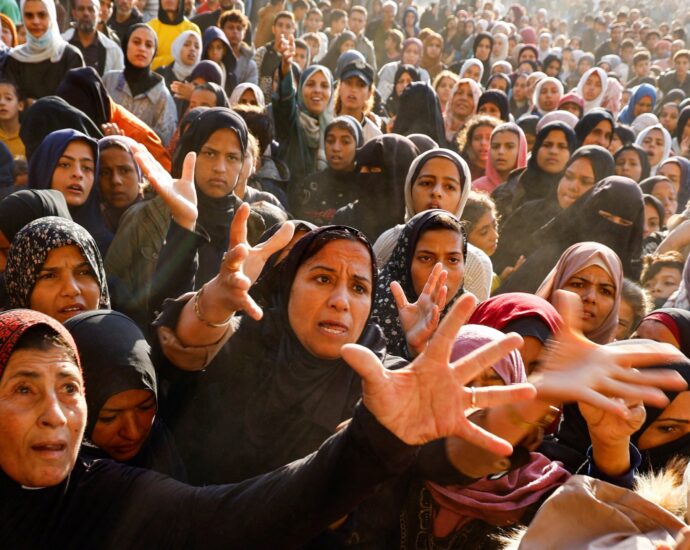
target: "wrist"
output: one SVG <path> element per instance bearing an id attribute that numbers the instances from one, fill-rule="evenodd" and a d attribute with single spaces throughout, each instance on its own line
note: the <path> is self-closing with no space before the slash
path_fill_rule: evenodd
<path id="1" fill-rule="evenodd" d="M 630 470 L 630 439 L 628 438 L 605 442 L 592 437 L 592 459 L 597 469 L 608 476 L 614 477 L 623 475 Z"/>
<path id="2" fill-rule="evenodd" d="M 204 321 L 211 325 L 217 324 L 222 325 L 227 323 L 237 310 L 226 305 L 224 299 L 225 291 L 216 277 L 204 285 L 203 290 L 198 297 L 198 305 L 203 314 Z"/>

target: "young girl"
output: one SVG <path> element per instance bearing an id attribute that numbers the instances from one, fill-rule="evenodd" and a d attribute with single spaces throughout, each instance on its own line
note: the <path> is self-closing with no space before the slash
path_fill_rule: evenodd
<path id="1" fill-rule="evenodd" d="M 500 185 L 506 181 L 511 171 L 517 168 L 522 168 L 526 166 L 527 158 L 527 142 L 523 131 L 514 123 L 507 122 L 494 128 L 491 137 L 489 157 L 486 169 L 486 175 L 472 182 L 472 190 L 490 194 Z"/>
<path id="2" fill-rule="evenodd" d="M 17 86 L 13 82 L 6 80 L 0 80 L 0 141 L 6 145 L 13 157 L 18 158 L 25 158 L 25 147 L 19 135 L 20 126 L 19 115 L 24 109 L 24 102 L 20 96 Z"/>

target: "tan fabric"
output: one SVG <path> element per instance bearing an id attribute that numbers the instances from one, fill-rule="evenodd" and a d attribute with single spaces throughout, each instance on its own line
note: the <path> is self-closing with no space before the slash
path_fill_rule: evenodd
<path id="1" fill-rule="evenodd" d="M 585 476 L 573 476 L 543 504 L 520 543 L 519 550 L 590 550 L 614 548 L 618 550 L 655 550 L 657 541 L 672 544 L 685 524 L 667 511 L 629 490 Z"/>

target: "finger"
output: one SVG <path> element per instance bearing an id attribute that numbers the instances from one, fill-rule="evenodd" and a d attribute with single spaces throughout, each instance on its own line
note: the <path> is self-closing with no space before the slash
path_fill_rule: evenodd
<path id="1" fill-rule="evenodd" d="M 640 370 L 632 369 L 620 368 L 614 372 L 614 377 L 620 381 L 654 387 L 664 390 L 673 391 L 684 391 L 687 387 L 687 383 L 679 373 L 675 371 L 667 369 Z"/>
<path id="2" fill-rule="evenodd" d="M 513 448 L 511 444 L 492 433 L 484 429 L 463 417 L 459 422 L 459 426 L 455 435 L 478 447 L 482 448 L 496 455 L 503 456 L 509 456 L 513 453 Z"/>
<path id="3" fill-rule="evenodd" d="M 394 300 L 399 313 L 406 308 L 409 304 L 409 303 L 400 284 L 396 281 L 392 281 L 390 285 L 390 289 L 394 299 Z"/>
<path id="4" fill-rule="evenodd" d="M 254 300 L 248 292 L 245 293 L 245 298 L 242 304 L 242 310 L 253 319 L 257 321 L 261 320 L 263 316 L 263 311 Z"/>
<path id="5" fill-rule="evenodd" d="M 241 270 L 241 268 L 248 255 L 248 249 L 245 244 L 240 244 L 227 251 L 223 260 L 222 269 L 230 273 L 235 273 Z"/>
<path id="6" fill-rule="evenodd" d="M 250 212 L 249 204 L 243 202 L 240 207 L 236 211 L 231 224 L 230 231 L 230 249 L 241 243 L 247 244 L 247 223 Z"/>
<path id="7" fill-rule="evenodd" d="M 433 302 L 437 302 L 439 293 L 446 285 L 447 277 L 448 277 L 448 273 L 445 269 L 441 269 L 441 270 L 432 290 L 430 295 Z"/>
<path id="8" fill-rule="evenodd" d="M 443 268 L 442 264 L 440 262 L 435 264 L 429 276 L 426 281 L 423 289 L 422 294 L 432 295 L 434 291 L 438 281 L 441 272 Z"/>
<path id="9" fill-rule="evenodd" d="M 425 351 L 425 356 L 436 362 L 444 364 L 448 363 L 454 342 L 460 329 L 467 321 L 473 312 L 476 305 L 476 299 L 471 294 L 465 294 L 459 298 L 448 313 L 441 322 Z"/>
<path id="10" fill-rule="evenodd" d="M 653 365 L 676 362 L 687 362 L 686 357 L 676 348 L 670 344 L 655 342 L 644 340 L 631 340 L 616 346 L 607 346 L 606 350 L 611 354 L 616 362 L 621 366 L 634 367 L 638 368 Z"/>
<path id="11" fill-rule="evenodd" d="M 507 386 L 502 386 L 475 388 L 475 399 L 477 407 L 482 408 L 490 408 L 526 400 L 535 399 L 537 392 L 536 388 L 531 384 L 526 383 L 524 384 L 515 384 Z"/>
<path id="12" fill-rule="evenodd" d="M 266 259 L 276 252 L 286 247 L 290 242 L 294 235 L 295 227 L 292 222 L 286 222 L 282 226 L 273 236 L 263 243 L 258 245 L 253 249 L 260 251 L 263 258 Z"/>
<path id="13" fill-rule="evenodd" d="M 477 377 L 485 370 L 493 365 L 511 352 L 521 347 L 523 340 L 518 334 L 511 333 L 498 340 L 488 343 L 466 355 L 452 363 L 451 367 L 454 369 L 457 381 L 462 384 L 466 385 Z"/>
<path id="14" fill-rule="evenodd" d="M 436 306 L 440 309 L 438 310 L 442 312 L 446 305 L 446 302 L 448 290 L 447 286 L 444 283 L 440 288 L 438 295 L 435 301 Z"/>
<path id="15" fill-rule="evenodd" d="M 623 403 L 618 400 L 611 399 L 589 388 L 582 388 L 580 394 L 577 399 L 577 401 L 586 403 L 605 412 L 610 413 L 618 417 L 628 420 L 630 415 L 628 407 Z"/>
<path id="16" fill-rule="evenodd" d="M 665 394 L 660 390 L 656 388 L 648 386 L 636 384 L 632 384 L 612 379 L 606 379 L 601 381 L 599 392 L 608 396 L 637 401 L 638 400 L 653 406 L 660 408 L 665 407 L 669 401 Z"/>
<path id="17" fill-rule="evenodd" d="M 361 378 L 363 382 L 363 394 L 370 397 L 376 394 L 386 383 L 387 378 L 385 369 L 380 361 L 372 351 L 362 346 L 355 344 L 346 344 L 341 349 L 342 357 L 345 361 Z"/>
<path id="18" fill-rule="evenodd" d="M 188 182 L 193 182 L 194 178 L 196 158 L 196 153 L 192 151 L 186 155 L 183 163 L 181 179 Z"/>
<path id="19" fill-rule="evenodd" d="M 574 293 L 562 290 L 556 290 L 554 294 L 554 303 L 555 307 L 563 319 L 563 324 L 559 333 L 572 335 L 585 339 L 582 332 L 582 323 L 583 311 L 581 299 Z"/>

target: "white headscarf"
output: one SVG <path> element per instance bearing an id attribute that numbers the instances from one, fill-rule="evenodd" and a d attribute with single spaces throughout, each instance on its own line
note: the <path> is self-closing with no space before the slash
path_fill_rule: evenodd
<path id="1" fill-rule="evenodd" d="M 230 96 L 229 101 L 231 107 L 232 107 L 238 104 L 242 95 L 248 90 L 252 90 L 256 98 L 259 107 L 264 108 L 265 106 L 264 94 L 258 86 L 252 83 L 242 83 L 237 85 Z"/>
<path id="2" fill-rule="evenodd" d="M 470 78 L 462 78 L 457 82 L 455 83 L 445 107 L 444 114 L 444 122 L 446 133 L 446 139 L 452 139 L 454 134 L 451 128 L 453 122 L 452 107 L 453 99 L 459 88 L 463 84 L 469 85 L 474 101 L 474 112 L 476 113 L 479 99 L 482 93 L 482 90 L 477 82 Z"/>
<path id="3" fill-rule="evenodd" d="M 599 67 L 592 67 L 585 72 L 580 79 L 576 89 L 577 94 L 584 99 L 584 109 L 583 115 L 587 113 L 592 109 L 600 107 L 601 105 L 607 90 L 608 78 L 605 71 Z M 597 97 L 590 101 L 586 100 L 583 92 L 584 86 L 588 78 L 595 72 L 599 77 L 601 81 L 601 92 Z"/>
<path id="4" fill-rule="evenodd" d="M 196 31 L 189 30 L 181 33 L 172 43 L 171 48 L 171 52 L 174 59 L 174 63 L 172 69 L 175 76 L 181 81 L 186 80 L 199 62 L 201 58 L 202 43 L 201 38 Z M 190 36 L 194 36 L 198 42 L 197 56 L 192 65 L 189 65 L 182 63 L 181 58 L 182 49 L 186 41 Z"/>
<path id="5" fill-rule="evenodd" d="M 465 78 L 465 74 L 469 67 L 475 65 L 479 67 L 480 72 L 478 81 L 481 82 L 483 77 L 484 67 L 483 63 L 479 60 L 475 58 L 470 58 L 465 61 L 462 66 L 459 73 L 460 79 Z"/>
<path id="6" fill-rule="evenodd" d="M 25 63 L 38 63 L 49 59 L 53 63 L 59 62 L 68 43 L 61 36 L 58 25 L 57 20 L 55 4 L 52 0 L 40 0 L 45 7 L 50 21 L 47 30 L 40 38 L 35 38 L 27 29 L 26 36 L 26 43 L 11 49 L 9 55 L 18 61 Z M 21 0 L 21 4 L 20 8 L 23 16 L 23 10 L 27 0 Z"/>
<path id="7" fill-rule="evenodd" d="M 535 86 L 532 99 L 532 103 L 534 107 L 540 115 L 544 115 L 546 111 L 544 111 L 539 103 L 539 97 L 541 89 L 546 83 L 555 83 L 559 91 L 560 97 L 562 97 L 564 92 L 563 85 L 561 81 L 554 77 L 546 77 L 539 80 L 539 81 Z M 558 103 L 555 109 L 552 110 L 554 111 L 558 109 Z"/>
<path id="8" fill-rule="evenodd" d="M 495 44 L 500 42 L 501 48 L 499 54 L 494 55 L 492 51 L 491 58 L 491 62 L 492 64 L 496 62 L 505 60 L 508 56 L 509 50 L 509 46 L 507 34 L 499 33 L 494 34 L 494 42 Z"/>
<path id="9" fill-rule="evenodd" d="M 664 141 L 664 150 L 661 158 L 658 163 L 650 167 L 650 176 L 655 176 L 657 172 L 658 167 L 668 158 L 671 151 L 672 139 L 668 131 L 660 124 L 657 124 L 646 128 L 639 133 L 634 143 L 643 148 L 643 142 L 645 138 L 651 131 L 656 130 L 661 131 Z"/>

